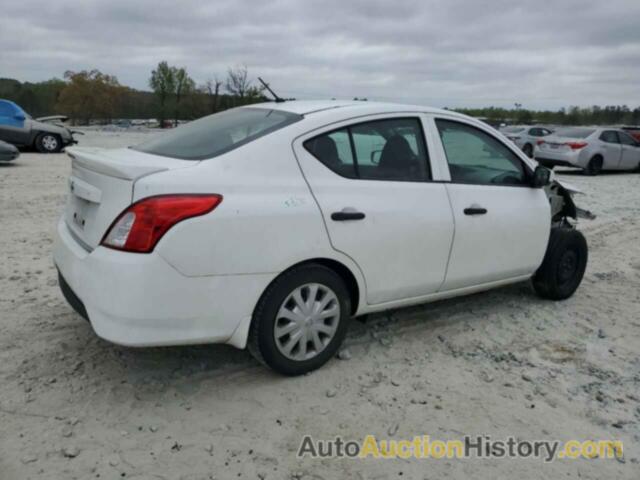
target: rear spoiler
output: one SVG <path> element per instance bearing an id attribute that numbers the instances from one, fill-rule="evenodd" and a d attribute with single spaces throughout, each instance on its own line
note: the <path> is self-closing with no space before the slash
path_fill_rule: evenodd
<path id="1" fill-rule="evenodd" d="M 180 166 L 193 166 L 199 162 L 183 161 L 150 155 L 130 149 L 107 149 L 87 147 L 74 147 L 65 149 L 72 162 L 72 167 L 79 167 L 116 178 L 134 181 L 144 176 L 168 170 L 177 163 L 184 163 Z"/>

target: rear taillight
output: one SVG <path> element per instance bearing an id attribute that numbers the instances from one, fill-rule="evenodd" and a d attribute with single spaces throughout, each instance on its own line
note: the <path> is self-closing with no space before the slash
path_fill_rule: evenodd
<path id="1" fill-rule="evenodd" d="M 119 215 L 108 230 L 101 243 L 103 246 L 119 250 L 138 253 L 147 253 L 152 252 L 158 242 L 167 231 L 181 221 L 209 213 L 221 203 L 223 196 L 215 194 L 179 194 L 177 195 L 164 195 L 145 198 L 131 205 Z"/>
<path id="2" fill-rule="evenodd" d="M 543 140 L 540 139 L 536 141 L 536 145 L 540 146 L 541 145 L 545 143 L 547 143 Z"/>
<path id="3" fill-rule="evenodd" d="M 573 150 L 576 150 L 581 149 L 587 146 L 589 144 L 586 142 L 568 142 L 564 144 L 568 146 Z"/>

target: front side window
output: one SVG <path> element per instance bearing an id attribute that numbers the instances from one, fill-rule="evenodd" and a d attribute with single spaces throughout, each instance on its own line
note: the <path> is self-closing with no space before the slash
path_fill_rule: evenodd
<path id="1" fill-rule="evenodd" d="M 610 143 L 619 143 L 618 135 L 617 132 L 613 131 L 605 131 L 601 134 L 600 138 L 603 142 Z"/>
<path id="2" fill-rule="evenodd" d="M 187 160 L 202 160 L 212 158 L 232 150 L 302 119 L 301 115 L 289 112 L 264 108 L 236 108 L 202 118 L 186 124 L 156 137 L 132 148 L 147 153 Z"/>
<path id="3" fill-rule="evenodd" d="M 398 118 L 360 123 L 307 140 L 304 144 L 305 149 L 333 171 L 345 177 L 367 180 L 408 181 L 424 181 L 430 179 L 430 173 L 428 165 L 428 155 L 420 121 L 415 118 Z"/>
<path id="4" fill-rule="evenodd" d="M 498 140 L 481 130 L 469 125 L 454 121 L 437 119 L 436 123 L 448 162 L 452 182 L 457 183 L 513 186 L 528 184 L 526 171 L 522 162 L 515 153 Z"/>

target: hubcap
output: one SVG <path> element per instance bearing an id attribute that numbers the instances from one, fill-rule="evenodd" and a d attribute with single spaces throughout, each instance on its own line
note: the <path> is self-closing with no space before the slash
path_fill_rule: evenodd
<path id="1" fill-rule="evenodd" d="M 558 272 L 558 278 L 561 283 L 565 283 L 573 278 L 577 270 L 578 264 L 578 258 L 577 253 L 573 250 L 567 250 L 562 256 L 560 262 Z"/>
<path id="2" fill-rule="evenodd" d="M 309 283 L 296 288 L 283 302 L 278 312 L 274 325 L 274 336 L 277 348 L 287 358 L 299 361 L 311 359 L 324 350 L 334 336 L 340 321 L 340 305 L 336 294 L 329 288 L 324 285 L 313 283 Z"/>
<path id="3" fill-rule="evenodd" d="M 42 144 L 46 150 L 51 151 L 53 151 L 57 149 L 58 143 L 57 138 L 53 136 L 49 135 L 45 135 L 42 140 Z"/>

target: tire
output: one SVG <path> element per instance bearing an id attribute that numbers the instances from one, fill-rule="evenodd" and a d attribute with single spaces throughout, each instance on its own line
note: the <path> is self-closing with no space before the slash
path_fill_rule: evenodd
<path id="1" fill-rule="evenodd" d="M 335 355 L 346 334 L 351 314 L 351 304 L 349 292 L 342 278 L 332 270 L 324 266 L 315 264 L 305 264 L 287 271 L 276 278 L 263 294 L 255 309 L 249 334 L 248 349 L 257 360 L 281 374 L 293 376 L 300 375 L 319 368 Z M 317 288 L 314 305 L 319 306 L 325 301 L 329 301 L 322 311 L 327 315 L 335 311 L 335 315 L 322 319 L 301 309 L 293 296 L 295 292 L 301 293 L 299 298 L 308 302 L 314 291 L 314 284 Z M 314 334 L 323 345 L 317 349 Z M 293 345 L 288 356 L 285 350 L 293 341 Z M 280 336 L 276 335 L 276 325 L 280 330 Z M 300 331 L 300 338 L 307 340 L 295 340 Z M 288 328 L 293 333 L 284 333 Z M 333 329 L 332 335 L 325 332 Z M 321 326 L 324 331 L 315 330 Z"/>
<path id="2" fill-rule="evenodd" d="M 61 139 L 58 135 L 44 132 L 40 134 L 36 137 L 35 144 L 36 149 L 41 153 L 57 153 L 61 151 L 62 147 L 62 143 Z"/>
<path id="3" fill-rule="evenodd" d="M 523 148 L 523 152 L 530 158 L 533 158 L 533 148 L 530 144 L 526 144 Z"/>
<path id="4" fill-rule="evenodd" d="M 589 162 L 589 163 L 584 171 L 587 175 L 591 176 L 595 176 L 601 173 L 603 165 L 603 161 L 602 157 L 598 156 L 594 156 Z"/>
<path id="5" fill-rule="evenodd" d="M 588 249 L 586 240 L 582 233 L 574 229 L 563 227 L 563 228 L 552 228 L 546 253 L 543 261 L 533 278 L 533 286 L 539 296 L 553 300 L 562 300 L 568 298 L 574 294 L 581 282 L 587 265 L 588 257 Z"/>

